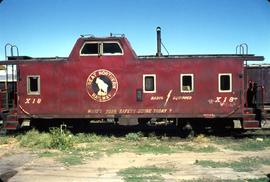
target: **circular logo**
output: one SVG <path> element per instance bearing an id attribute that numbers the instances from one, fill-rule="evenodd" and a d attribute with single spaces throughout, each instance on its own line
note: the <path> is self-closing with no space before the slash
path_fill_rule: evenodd
<path id="1" fill-rule="evenodd" d="M 118 89 L 118 83 L 116 78 L 113 73 L 109 71 L 104 69 L 100 69 L 93 72 L 88 76 L 86 83 L 86 87 L 88 95 L 94 100 L 100 102 L 104 102 L 108 101 L 113 97 L 114 97 Z"/>

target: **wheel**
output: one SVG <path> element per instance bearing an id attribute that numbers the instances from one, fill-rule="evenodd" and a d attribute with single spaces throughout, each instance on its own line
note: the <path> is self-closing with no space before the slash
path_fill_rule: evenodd
<path id="1" fill-rule="evenodd" d="M 193 127 L 190 122 L 185 122 L 181 123 L 178 123 L 179 133 L 181 137 L 187 138 L 191 138 L 195 136 L 195 132 Z"/>

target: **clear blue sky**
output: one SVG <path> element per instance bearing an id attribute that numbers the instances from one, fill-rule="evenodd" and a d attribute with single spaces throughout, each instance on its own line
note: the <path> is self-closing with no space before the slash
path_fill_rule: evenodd
<path id="1" fill-rule="evenodd" d="M 138 55 L 155 54 L 156 50 L 156 37 L 155 30 L 158 25 L 162 28 L 162 40 L 165 45 L 171 54 L 205 54 L 228 53 L 235 53 L 236 44 L 245 43 L 249 44 L 249 53 L 259 55 L 265 56 L 266 62 L 270 63 L 270 2 L 266 0 L 3 0 L 0 4 L 0 60 L 4 59 L 4 46 L 7 42 L 18 45 L 21 55 L 27 55 L 35 57 L 54 56 L 68 56 L 76 40 L 80 34 L 93 34 L 97 36 L 107 36 L 110 32 L 117 33 L 124 33 Z"/>

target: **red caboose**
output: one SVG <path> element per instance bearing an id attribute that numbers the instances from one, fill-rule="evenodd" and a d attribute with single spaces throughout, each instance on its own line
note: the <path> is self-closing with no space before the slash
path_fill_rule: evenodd
<path id="1" fill-rule="evenodd" d="M 1 63 L 5 65 L 17 64 L 17 85 L 12 106 L 3 108 L 5 128 L 17 127 L 22 121 L 29 120 L 39 122 L 48 120 L 59 121 L 87 121 L 95 119 L 106 119 L 120 123 L 135 121 L 142 123 L 147 122 L 154 118 L 169 118 L 179 125 L 188 123 L 202 124 L 207 121 L 219 124 L 234 120 L 245 121 L 246 113 L 245 104 L 246 100 L 245 96 L 244 61 L 263 60 L 262 56 L 246 55 L 173 55 L 163 56 L 160 51 L 160 42 L 158 41 L 158 50 L 156 56 L 137 56 L 125 36 L 111 36 L 106 38 L 88 37 L 82 37 L 78 39 L 68 58 L 34 58 L 22 56 L 10 57 L 10 60 Z M 247 119 L 251 127 L 257 126 L 259 122 L 254 119 Z M 160 33 L 158 28 L 158 40 Z"/>

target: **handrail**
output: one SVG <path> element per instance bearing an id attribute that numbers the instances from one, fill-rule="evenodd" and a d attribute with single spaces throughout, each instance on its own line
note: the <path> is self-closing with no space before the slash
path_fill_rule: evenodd
<path id="1" fill-rule="evenodd" d="M 248 55 L 248 44 L 244 43 L 240 43 L 242 44 L 237 45 L 235 51 L 236 49 L 236 54 L 241 54 L 244 55 L 244 54 Z M 238 52 L 239 50 L 239 53 Z"/>
<path id="2" fill-rule="evenodd" d="M 8 53 L 8 48 L 10 49 L 9 51 L 11 57 L 13 57 L 15 52 L 16 57 L 17 56 L 19 56 L 19 50 L 17 46 L 9 43 L 8 42 L 5 46 L 5 58 L 7 61 L 9 56 Z M 15 106 L 16 104 L 16 91 L 15 93 L 16 87 L 14 83 L 15 81 L 14 65 L 12 63 L 11 68 L 11 85 L 12 83 L 11 94 L 13 91 L 13 101 L 12 106 Z M 8 90 L 9 88 L 8 84 L 9 78 L 8 73 L 9 65 L 6 65 L 5 73 L 6 73 L 5 87 L 6 93 L 5 99 L 6 109 L 9 109 L 9 94 Z M 15 67 L 16 69 L 16 66 Z M 16 75 L 17 77 L 17 74 Z"/>

